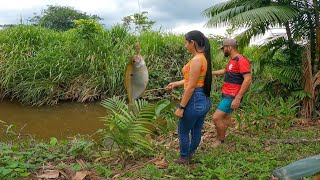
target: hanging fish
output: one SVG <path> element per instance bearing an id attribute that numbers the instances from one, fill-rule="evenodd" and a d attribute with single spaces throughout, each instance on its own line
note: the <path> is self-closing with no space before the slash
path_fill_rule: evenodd
<path id="1" fill-rule="evenodd" d="M 136 43 L 136 52 L 138 53 L 131 58 L 129 63 L 126 68 L 125 79 L 125 86 L 128 96 L 129 105 L 133 104 L 135 100 L 142 96 L 147 86 L 149 78 L 148 75 L 148 70 L 144 60 L 140 52 L 140 47 L 139 43 Z"/>

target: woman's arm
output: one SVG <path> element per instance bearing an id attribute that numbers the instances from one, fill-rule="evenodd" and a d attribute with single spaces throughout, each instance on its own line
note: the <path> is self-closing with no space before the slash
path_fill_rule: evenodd
<path id="1" fill-rule="evenodd" d="M 184 80 L 179 81 L 173 82 L 172 82 L 168 84 L 165 88 L 167 90 L 172 90 L 177 87 L 183 86 L 184 84 Z"/>

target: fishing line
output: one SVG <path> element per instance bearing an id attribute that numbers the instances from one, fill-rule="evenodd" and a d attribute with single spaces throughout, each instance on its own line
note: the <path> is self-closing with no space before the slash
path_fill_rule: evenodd
<path id="1" fill-rule="evenodd" d="M 140 0 L 138 0 L 139 11 L 139 15 L 141 13 L 140 8 Z"/>
<path id="2" fill-rule="evenodd" d="M 149 92 L 161 90 L 165 90 L 167 88 L 157 88 L 153 89 L 146 90 L 143 92 Z M 123 94 L 125 95 L 120 95 L 114 97 L 123 97 L 129 95 L 127 94 Z"/>

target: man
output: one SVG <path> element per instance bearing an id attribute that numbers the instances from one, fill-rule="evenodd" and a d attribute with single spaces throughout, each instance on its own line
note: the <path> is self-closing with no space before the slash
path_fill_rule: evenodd
<path id="1" fill-rule="evenodd" d="M 252 78 L 250 66 L 250 62 L 238 52 L 237 48 L 238 46 L 237 42 L 233 39 L 225 39 L 222 43 L 222 47 L 220 48 L 223 52 L 225 57 L 231 57 L 225 69 L 218 70 L 211 73 L 214 75 L 221 75 L 225 74 L 225 78 L 222 87 L 222 99 L 212 117 L 214 123 L 217 131 L 217 136 L 214 146 L 217 146 L 224 142 L 226 132 L 228 128 L 231 124 L 230 120 L 231 118 L 231 113 L 235 110 L 239 108 L 240 102 L 245 93 L 248 89 L 252 81 Z"/>

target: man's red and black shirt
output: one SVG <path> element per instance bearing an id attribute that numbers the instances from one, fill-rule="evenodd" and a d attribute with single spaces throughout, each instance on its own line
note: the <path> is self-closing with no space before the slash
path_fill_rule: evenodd
<path id="1" fill-rule="evenodd" d="M 238 93 L 239 92 L 244 79 L 243 76 L 244 74 L 251 73 L 250 62 L 250 61 L 241 55 L 237 55 L 237 56 L 231 59 L 230 60 L 226 67 L 226 72 L 224 82 L 222 86 L 222 92 L 224 96 L 233 97 L 235 97 Z"/>

